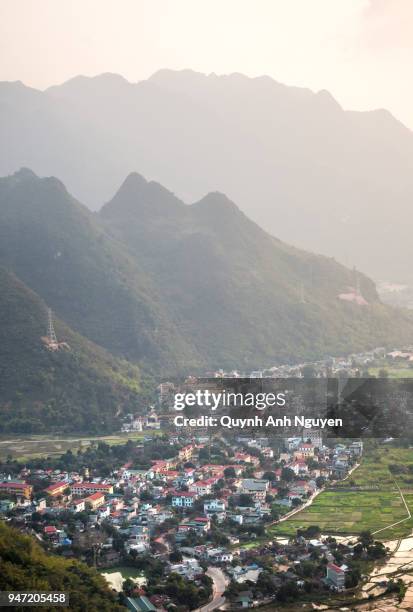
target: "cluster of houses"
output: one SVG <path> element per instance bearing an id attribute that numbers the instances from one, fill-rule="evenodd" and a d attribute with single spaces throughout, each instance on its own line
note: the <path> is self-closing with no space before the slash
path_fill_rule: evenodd
<path id="1" fill-rule="evenodd" d="M 409 347 L 388 351 L 383 347 L 379 347 L 360 353 L 356 353 L 343 357 L 328 357 L 324 359 L 313 362 L 305 362 L 298 364 L 285 364 L 275 366 L 261 370 L 257 370 L 250 372 L 242 372 L 237 370 L 227 371 L 220 369 L 214 372 L 210 373 L 210 377 L 221 378 L 264 378 L 268 377 L 277 378 L 291 378 L 302 377 L 306 367 L 312 369 L 312 375 L 319 377 L 335 376 L 345 372 L 349 376 L 355 376 L 373 364 L 380 363 L 384 365 L 388 362 L 400 361 L 409 364 L 413 364 L 413 347 Z"/>
<path id="2" fill-rule="evenodd" d="M 121 430 L 123 433 L 132 432 L 141 432 L 145 430 L 159 430 L 161 427 L 161 422 L 158 415 L 152 406 L 150 410 L 147 415 L 140 415 L 126 414 L 124 418 L 122 423 Z"/>
<path id="3" fill-rule="evenodd" d="M 141 469 L 131 461 L 121 465 L 105 478 L 85 468 L 82 472 L 25 468 L 16 476 L 0 474 L 0 513 L 4 518 L 31 523 L 34 511 L 43 528 L 36 535 L 55 549 L 70 556 L 74 537 L 67 530 L 68 511 L 75 519 L 77 531 L 89 534 L 99 525 L 110 525 L 122 540 L 122 550 L 113 551 L 113 537 L 107 537 L 100 545 L 99 564 L 117 564 L 123 554 L 169 554 L 171 547 L 184 555 L 182 561 L 171 563 L 169 570 L 191 580 L 202 571 L 201 565 L 218 565 L 226 571 L 229 579 L 238 583 L 257 581 L 262 568 L 242 558 L 242 553 L 236 548 L 240 541 L 253 537 L 249 527 L 263 526 L 274 520 L 274 506 L 283 514 L 293 511 L 321 491 L 324 481 L 343 478 L 364 452 L 362 442 L 324 446 L 320 432 L 306 431 L 305 436 L 286 439 L 283 448 L 272 446 L 270 439 L 245 435 L 224 443 L 217 439 L 215 445 L 221 445 L 221 461 L 200 459 L 200 450 L 207 448 L 203 438 L 179 439 L 177 454 L 169 459 L 153 460 L 149 468 Z M 327 567 L 326 580 L 336 588 L 341 588 L 342 570 L 331 561 Z M 218 531 L 226 543 L 217 543 L 209 534 Z M 37 482 L 35 497 L 32 482 Z M 39 482 L 46 484 L 39 492 Z M 177 444 L 177 439 L 171 437 L 171 443 Z"/>

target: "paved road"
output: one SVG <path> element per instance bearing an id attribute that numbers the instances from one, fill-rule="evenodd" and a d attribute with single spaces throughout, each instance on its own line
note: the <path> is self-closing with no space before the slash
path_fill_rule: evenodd
<path id="1" fill-rule="evenodd" d="M 223 572 L 219 568 L 213 567 L 209 567 L 206 573 L 213 581 L 213 597 L 211 601 L 193 612 L 211 612 L 215 610 L 224 604 L 225 600 L 223 594 L 226 588 L 227 580 Z"/>

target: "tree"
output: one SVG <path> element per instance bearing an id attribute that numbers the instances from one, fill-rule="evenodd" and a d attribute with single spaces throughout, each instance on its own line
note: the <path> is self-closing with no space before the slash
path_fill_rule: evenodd
<path id="1" fill-rule="evenodd" d="M 149 501 L 153 500 L 153 496 L 149 491 L 145 490 L 140 492 L 140 497 L 141 501 Z"/>
<path id="2" fill-rule="evenodd" d="M 369 530 L 365 530 L 361 532 L 360 533 L 358 540 L 365 550 L 370 546 L 373 544 L 373 538 L 370 531 Z"/>
<path id="3" fill-rule="evenodd" d="M 270 573 L 266 571 L 262 571 L 259 576 L 256 585 L 259 590 L 265 595 L 272 595 L 274 592 L 274 584 Z"/>
<path id="4" fill-rule="evenodd" d="M 175 550 L 171 552 L 169 556 L 169 559 L 171 563 L 178 563 L 182 562 L 183 557 L 181 552 L 179 550 Z"/>
<path id="5" fill-rule="evenodd" d="M 251 466 L 249 466 L 244 469 L 243 474 L 242 473 L 243 478 L 253 478 L 254 476 L 255 468 Z"/>
<path id="6" fill-rule="evenodd" d="M 314 562 L 310 561 L 301 561 L 301 562 L 298 569 L 301 575 L 308 578 L 314 575 L 316 571 L 317 566 Z"/>
<path id="7" fill-rule="evenodd" d="M 295 476 L 295 475 L 294 471 L 290 468 L 286 467 L 283 467 L 282 470 L 281 475 L 281 479 L 286 482 L 290 482 L 294 480 Z"/>
<path id="8" fill-rule="evenodd" d="M 317 469 L 319 464 L 318 463 L 313 457 L 309 457 L 306 461 L 306 463 L 309 469 L 312 470 Z"/>
<path id="9" fill-rule="evenodd" d="M 280 515 L 279 508 L 275 504 L 271 506 L 271 519 L 275 521 L 278 520 Z"/>
<path id="10" fill-rule="evenodd" d="M 345 584 L 346 588 L 351 588 L 356 587 L 361 577 L 361 573 L 358 567 L 353 567 L 347 572 L 346 573 L 345 580 Z"/>
<path id="11" fill-rule="evenodd" d="M 120 612 L 123 608 L 118 605 L 113 594 L 104 579 L 92 568 L 73 559 L 67 560 L 60 556 L 48 554 L 41 548 L 36 540 L 8 527 L 5 523 L 0 522 L 0 547 L 1 553 L 0 590 L 4 591 L 31 590 L 38 590 L 39 586 L 45 591 L 65 591 L 70 592 L 70 610 L 77 612 L 88 610 L 98 610 L 102 612 Z"/>
<path id="12" fill-rule="evenodd" d="M 224 474 L 225 478 L 232 479 L 232 478 L 236 478 L 236 473 L 234 468 L 232 467 L 227 467 L 226 469 L 225 467 Z"/>
<path id="13" fill-rule="evenodd" d="M 123 583 L 122 588 L 123 592 L 128 596 L 131 596 L 133 593 L 135 586 L 134 582 L 129 578 L 127 578 Z"/>
<path id="14" fill-rule="evenodd" d="M 286 487 L 278 487 L 277 492 L 277 497 L 280 499 L 284 499 L 288 492 L 288 488 Z"/>
<path id="15" fill-rule="evenodd" d="M 320 535 L 321 531 L 320 527 L 317 525 L 311 525 L 304 530 L 305 531 L 298 530 L 297 535 L 302 535 L 306 538 L 308 539 L 312 539 L 316 538 Z"/>
<path id="16" fill-rule="evenodd" d="M 280 587 L 277 593 L 277 599 L 282 602 L 286 602 L 287 601 L 296 599 L 299 593 L 298 588 L 296 582 L 290 581 L 280 586 Z"/>
<path id="17" fill-rule="evenodd" d="M 367 550 L 368 556 L 371 559 L 377 559 L 382 558 L 386 556 L 386 550 L 384 544 L 381 542 L 375 542 L 373 545 L 369 546 Z"/>
<path id="18" fill-rule="evenodd" d="M 316 478 L 316 484 L 318 488 L 322 488 L 324 485 L 326 481 L 324 477 L 320 476 Z"/>
<path id="19" fill-rule="evenodd" d="M 209 450 L 206 448 L 201 448 L 199 451 L 199 460 L 208 460 L 209 458 Z"/>
<path id="20" fill-rule="evenodd" d="M 399 602 L 400 604 L 403 600 L 407 590 L 407 587 L 403 580 L 399 579 L 395 583 L 393 579 L 392 579 L 390 579 L 386 591 L 386 592 L 391 593 L 396 593 Z"/>
<path id="21" fill-rule="evenodd" d="M 254 506 L 254 502 L 252 496 L 248 494 L 243 493 L 239 495 L 238 505 L 244 507 L 252 507 Z"/>

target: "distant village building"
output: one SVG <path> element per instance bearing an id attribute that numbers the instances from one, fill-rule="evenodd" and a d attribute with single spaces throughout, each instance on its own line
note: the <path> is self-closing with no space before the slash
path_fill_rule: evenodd
<path id="1" fill-rule="evenodd" d="M 76 500 L 73 502 L 72 503 L 71 507 L 72 511 L 76 513 L 80 512 L 85 511 L 85 500 L 81 499 L 80 500 Z"/>
<path id="2" fill-rule="evenodd" d="M 162 404 L 167 400 L 169 399 L 175 389 L 175 385 L 171 382 L 163 382 L 165 383 L 161 383 L 158 387 L 158 391 L 159 403 Z"/>
<path id="3" fill-rule="evenodd" d="M 302 438 L 300 437 L 291 437 L 293 438 L 288 438 L 285 442 L 285 443 L 287 450 L 291 451 L 295 449 L 297 449 L 298 445 L 302 442 Z"/>
<path id="4" fill-rule="evenodd" d="M 64 491 L 69 487 L 69 483 L 66 481 L 61 481 L 54 483 L 49 486 L 45 489 L 45 493 L 49 496 L 52 497 L 56 497 L 60 495 L 63 495 Z"/>
<path id="5" fill-rule="evenodd" d="M 363 452 L 363 442 L 361 441 L 356 441 L 351 443 L 349 448 L 352 454 L 356 456 L 361 456 Z"/>
<path id="6" fill-rule="evenodd" d="M 181 492 L 175 493 L 172 497 L 172 506 L 180 508 L 190 508 L 192 507 L 197 496 L 196 492 L 192 492 Z"/>
<path id="7" fill-rule="evenodd" d="M 126 432 L 131 431 L 142 432 L 143 430 L 143 419 L 141 416 L 135 417 L 131 416 L 133 415 L 128 415 L 127 421 L 126 422 L 122 424 L 121 431 Z"/>
<path id="8" fill-rule="evenodd" d="M 242 479 L 240 487 L 240 492 L 246 494 L 250 495 L 255 501 L 265 501 L 265 500 L 269 486 L 269 482 L 267 480 L 251 479 Z"/>
<path id="9" fill-rule="evenodd" d="M 27 499 L 31 497 L 33 489 L 32 485 L 28 484 L 25 482 L 6 481 L 0 484 L 0 493 L 4 493 L 12 495 L 19 497 L 23 497 Z"/>
<path id="10" fill-rule="evenodd" d="M 209 513 L 218 512 L 224 512 L 226 509 L 226 501 L 218 499 L 209 499 L 211 500 L 207 500 L 204 504 L 204 512 L 206 513 L 211 512 Z"/>
<path id="11" fill-rule="evenodd" d="M 189 488 L 190 492 L 194 492 L 201 496 L 210 494 L 212 490 L 212 487 L 217 481 L 216 477 L 203 480 L 195 481 Z"/>
<path id="12" fill-rule="evenodd" d="M 210 519 L 215 518 L 219 522 L 225 521 L 226 515 L 226 501 L 217 499 L 207 500 L 204 504 L 204 513 L 206 517 Z"/>
<path id="13" fill-rule="evenodd" d="M 328 584 L 329 584 L 338 590 L 343 590 L 345 587 L 345 571 L 340 567 L 333 563 L 329 563 L 327 566 L 327 574 L 326 579 Z"/>
<path id="14" fill-rule="evenodd" d="M 132 612 L 156 612 L 156 607 L 150 602 L 148 598 L 144 596 L 133 598 L 130 597 L 126 598 L 126 608 Z"/>
<path id="15" fill-rule="evenodd" d="M 242 462 L 254 465 L 254 466 L 258 466 L 260 462 L 259 463 L 259 458 L 255 456 L 248 453 L 239 452 L 235 452 L 234 459 L 236 463 Z"/>
<path id="16" fill-rule="evenodd" d="M 185 446 L 178 452 L 178 456 L 180 460 L 186 462 L 190 460 L 194 452 L 195 448 L 192 444 L 190 445 Z"/>
<path id="17" fill-rule="evenodd" d="M 107 494 L 113 494 L 113 485 L 109 484 L 105 484 L 88 482 L 83 482 L 81 483 L 76 483 L 71 485 L 71 493 L 74 495 L 79 495 L 81 496 L 86 495 L 90 495 L 94 493 L 99 492 Z"/>
<path id="18" fill-rule="evenodd" d="M 146 416 L 145 423 L 146 428 L 159 430 L 161 426 L 161 424 L 158 416 L 153 408 L 152 408 L 148 415 Z"/>
<path id="19" fill-rule="evenodd" d="M 85 498 L 85 505 L 86 505 L 92 510 L 94 510 L 98 508 L 103 505 L 105 501 L 105 497 L 103 493 L 101 492 L 96 492 Z"/>
<path id="20" fill-rule="evenodd" d="M 303 459 L 303 460 L 314 457 L 314 447 L 312 443 L 310 442 L 300 442 L 297 448 L 294 452 L 294 458 L 297 459 Z"/>
<path id="21" fill-rule="evenodd" d="M 263 372 L 261 371 L 252 371 L 250 374 L 250 378 L 252 379 L 257 378 L 263 378 Z"/>
<path id="22" fill-rule="evenodd" d="M 323 445 L 322 439 L 322 435 L 321 431 L 309 429 L 304 433 L 303 434 L 303 441 L 307 442 L 308 441 L 312 443 L 315 448 L 319 448 L 320 449 Z"/>

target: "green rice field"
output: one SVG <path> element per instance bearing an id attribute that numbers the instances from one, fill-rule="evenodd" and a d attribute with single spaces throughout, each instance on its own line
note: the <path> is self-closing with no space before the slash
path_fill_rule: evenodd
<path id="1" fill-rule="evenodd" d="M 413 466 L 413 449 L 405 449 L 383 446 L 377 449 L 368 450 L 360 466 L 347 480 L 340 483 L 332 489 L 328 489 L 320 494 L 309 507 L 298 513 L 285 522 L 271 526 L 268 530 L 270 536 L 289 536 L 295 534 L 296 530 L 305 528 L 311 525 L 318 525 L 324 533 L 347 535 L 357 534 L 364 530 L 378 531 L 375 537 L 382 540 L 404 537 L 411 534 L 413 527 L 413 518 L 406 520 L 408 513 L 402 495 L 411 513 L 413 514 L 413 468 L 411 473 L 393 475 L 389 469 L 389 465 Z M 399 525 L 389 526 L 403 520 Z"/>

